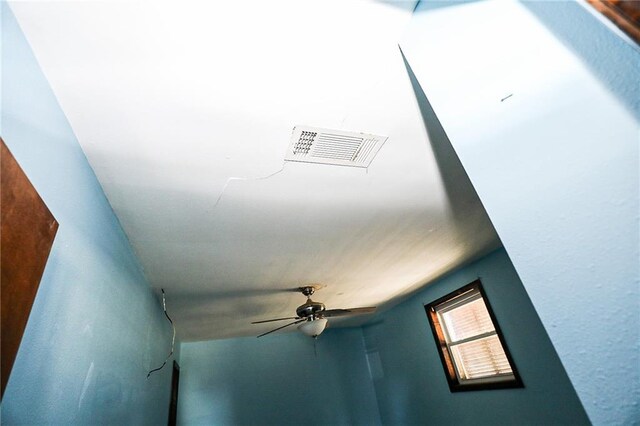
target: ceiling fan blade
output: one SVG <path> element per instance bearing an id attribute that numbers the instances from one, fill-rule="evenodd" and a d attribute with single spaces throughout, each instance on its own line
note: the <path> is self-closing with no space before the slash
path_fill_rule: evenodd
<path id="1" fill-rule="evenodd" d="M 301 319 L 285 325 L 272 330 L 257 336 L 258 338 L 269 334 L 284 328 L 292 325 L 300 323 L 306 321 L 306 319 Z"/>
<path id="2" fill-rule="evenodd" d="M 326 310 L 321 312 L 321 316 L 325 318 L 355 315 L 372 313 L 376 311 L 377 307 L 364 307 L 360 308 L 336 309 Z"/>
<path id="3" fill-rule="evenodd" d="M 266 320 L 252 322 L 251 324 L 257 324 L 271 322 L 285 320 L 301 319 L 298 317 L 287 317 L 285 318 L 281 318 Z"/>

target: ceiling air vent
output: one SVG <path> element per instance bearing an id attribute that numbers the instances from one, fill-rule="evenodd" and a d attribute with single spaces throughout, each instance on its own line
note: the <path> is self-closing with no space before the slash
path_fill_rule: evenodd
<path id="1" fill-rule="evenodd" d="M 293 130 L 291 141 L 285 160 L 290 161 L 316 163 L 367 168 L 388 137 L 357 133 L 300 126 L 296 126 Z"/>

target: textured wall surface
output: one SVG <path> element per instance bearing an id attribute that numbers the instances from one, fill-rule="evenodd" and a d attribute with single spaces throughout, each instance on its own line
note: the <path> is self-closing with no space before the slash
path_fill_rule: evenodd
<path id="1" fill-rule="evenodd" d="M 639 112 L 640 50 L 616 35 L 577 2 L 539 2 L 525 3 L 489 1 L 460 4 L 443 2 L 439 8 L 419 6 L 401 46 L 408 61 L 476 189 L 592 422 L 599 424 L 630 424 L 640 419 L 639 281 L 640 277 L 639 221 Z"/>
<path id="2" fill-rule="evenodd" d="M 181 344 L 181 377 L 178 414 L 179 425 L 286 425 L 293 424 L 316 425 L 375 425 L 380 423 L 376 400 L 365 356 L 362 330 L 358 328 L 346 329 L 328 329 L 317 339 L 316 356 L 312 339 L 298 332 L 268 336 L 259 339 L 252 337 Z"/>
<path id="3" fill-rule="evenodd" d="M 2 424 L 164 424 L 167 419 L 170 388 L 170 367 L 147 379 L 147 371 L 161 363 L 169 350 L 170 328 L 164 317 L 159 303 L 148 286 L 136 258 L 48 84 L 7 5 L 2 2 L 2 137 L 60 225 L 2 402 Z"/>
<path id="4" fill-rule="evenodd" d="M 370 325 L 364 327 L 367 355 L 373 376 L 382 423 L 390 425 L 437 424 L 474 425 L 511 424 L 516 425 L 589 424 L 586 415 L 551 343 L 506 253 L 502 249 L 432 284 L 402 304 L 376 317 Z M 491 390 L 450 393 L 446 378 L 424 307 L 427 304 L 473 281 L 480 277 L 485 291 L 525 387 L 516 389 Z"/>

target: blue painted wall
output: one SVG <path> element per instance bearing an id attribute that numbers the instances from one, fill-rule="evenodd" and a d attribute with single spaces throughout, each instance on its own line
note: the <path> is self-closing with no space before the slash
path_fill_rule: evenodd
<path id="1" fill-rule="evenodd" d="M 378 315 L 371 324 L 364 327 L 367 356 L 371 367 L 382 423 L 387 425 L 448 424 L 490 425 L 503 424 L 523 425 L 588 424 L 588 419 L 541 323 L 505 251 L 501 249 L 480 260 L 430 285 L 416 295 L 389 311 Z M 425 305 L 473 281 L 479 277 L 526 388 L 451 393 L 449 389 L 433 335 L 424 309 Z"/>
<path id="2" fill-rule="evenodd" d="M 627 41 L 590 12 L 585 2 L 532 2 L 486 1 L 469 3 L 442 2 L 439 9 L 429 9 L 424 1 L 416 10 L 401 45 L 409 63 L 470 178 L 546 330 L 591 421 L 597 424 L 636 424 L 640 418 L 640 223 L 637 216 L 640 209 L 640 47 Z"/>
<path id="3" fill-rule="evenodd" d="M 365 356 L 362 330 L 358 328 L 345 329 L 328 329 L 317 339 L 317 356 L 314 352 L 314 341 L 298 332 L 263 337 L 259 339 L 252 337 L 181 344 L 181 377 L 178 416 L 180 425 L 373 425 L 379 424 L 378 410 Z"/>
<path id="4" fill-rule="evenodd" d="M 9 8 L 2 2 L 2 137 L 59 223 L 59 229 L 2 402 L 2 424 L 164 424 L 167 420 L 170 389 L 170 367 L 146 380 L 147 371 L 161 363 L 168 352 L 170 328 L 163 315 L 160 304 L 148 286 L 140 266 L 99 184 Z"/>

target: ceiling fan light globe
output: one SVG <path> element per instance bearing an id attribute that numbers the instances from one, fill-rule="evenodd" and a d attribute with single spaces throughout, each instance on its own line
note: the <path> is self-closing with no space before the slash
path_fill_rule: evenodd
<path id="1" fill-rule="evenodd" d="M 324 318 L 306 321 L 297 327 L 299 330 L 306 335 L 311 337 L 315 337 L 319 335 L 323 332 L 326 327 L 328 320 Z"/>

